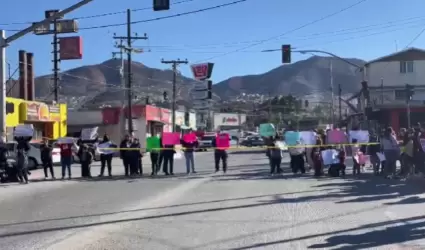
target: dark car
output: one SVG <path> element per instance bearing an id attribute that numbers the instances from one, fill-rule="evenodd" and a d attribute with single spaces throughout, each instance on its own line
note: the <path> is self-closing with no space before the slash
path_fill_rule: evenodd
<path id="1" fill-rule="evenodd" d="M 252 147 L 257 147 L 264 146 L 265 144 L 264 140 L 261 137 L 257 136 L 252 136 L 248 137 L 241 142 L 240 143 L 241 146 Z"/>

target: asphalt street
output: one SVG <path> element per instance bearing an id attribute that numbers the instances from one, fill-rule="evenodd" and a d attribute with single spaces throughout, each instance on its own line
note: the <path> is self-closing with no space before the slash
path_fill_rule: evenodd
<path id="1" fill-rule="evenodd" d="M 0 186 L 0 249 L 178 249 L 385 249 L 425 249 L 424 238 L 425 217 L 423 213 L 425 179 L 414 179 L 403 182 L 399 180 L 388 180 L 365 173 L 358 177 L 351 176 L 349 168 L 347 178 L 314 178 L 310 172 L 304 175 L 294 175 L 289 172 L 286 156 L 283 165 L 285 174 L 271 177 L 265 153 L 246 152 L 229 155 L 229 169 L 227 173 L 214 173 L 212 153 L 199 153 L 196 157 L 197 174 L 187 176 L 183 159 L 176 160 L 175 177 L 160 176 L 152 178 L 147 175 L 141 178 L 122 178 L 123 170 L 119 160 L 114 160 L 113 178 L 95 178 L 89 181 L 78 178 L 80 170 L 77 166 L 73 167 L 73 180 L 40 181 L 34 180 L 29 185 L 7 184 Z M 148 160 L 144 159 L 145 173 L 151 173 Z M 43 176 L 38 169 L 31 177 L 35 180 Z M 93 167 L 93 175 L 97 175 L 99 168 L 97 162 Z"/>

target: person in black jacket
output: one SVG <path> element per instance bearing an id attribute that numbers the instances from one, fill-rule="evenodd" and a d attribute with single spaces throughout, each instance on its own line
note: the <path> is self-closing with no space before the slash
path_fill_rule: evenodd
<path id="1" fill-rule="evenodd" d="M 17 168 L 19 181 L 22 183 L 25 182 L 25 184 L 28 184 L 28 152 L 30 149 L 29 141 L 33 138 L 31 137 L 15 137 L 15 139 L 18 143 L 17 148 L 17 162 L 16 166 Z"/>
<path id="2" fill-rule="evenodd" d="M 138 156 L 137 163 L 137 168 L 136 173 L 140 175 L 143 175 L 143 166 L 142 159 L 143 155 L 141 151 L 139 150 L 137 150 L 137 158 Z M 141 147 L 141 146 L 140 142 L 138 138 L 135 138 L 134 141 L 136 147 L 140 149 Z"/>
<path id="3" fill-rule="evenodd" d="M 376 154 L 381 152 L 381 147 L 378 136 L 376 134 L 374 131 L 371 131 L 369 141 L 369 143 L 367 147 L 367 154 L 370 155 L 370 161 L 372 165 L 374 172 L 375 175 L 379 175 L 379 172 L 381 163 L 379 158 Z"/>
<path id="4" fill-rule="evenodd" d="M 174 161 L 174 154 L 176 153 L 174 147 L 174 145 L 165 145 L 164 144 L 163 149 L 161 152 L 163 159 L 163 171 L 165 174 L 166 175 L 174 175 L 173 171 Z"/>
<path id="5" fill-rule="evenodd" d="M 140 148 L 141 146 L 138 140 L 134 138 L 133 138 L 129 147 L 129 149 L 127 153 L 129 159 L 130 169 L 130 175 L 134 175 L 138 174 L 138 171 L 140 159 Z"/>
<path id="6" fill-rule="evenodd" d="M 42 146 L 41 144 L 40 156 L 44 170 L 44 174 L 46 179 L 48 178 L 48 170 L 50 170 L 51 178 L 54 179 L 55 179 L 54 171 L 53 167 L 52 152 L 53 151 L 52 147 L 49 146 L 47 140 L 44 140 Z"/>
<path id="7" fill-rule="evenodd" d="M 125 176 L 129 176 L 130 170 L 130 151 L 129 149 L 131 146 L 132 141 L 130 136 L 128 135 L 126 135 L 124 139 L 121 141 L 120 146 L 120 158 L 122 159 L 125 171 Z"/>

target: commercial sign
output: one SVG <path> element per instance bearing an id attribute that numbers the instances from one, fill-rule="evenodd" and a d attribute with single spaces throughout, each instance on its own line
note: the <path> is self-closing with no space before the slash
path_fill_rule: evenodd
<path id="1" fill-rule="evenodd" d="M 203 80 L 211 78 L 214 63 L 203 63 L 199 64 L 191 65 L 192 72 L 195 79 L 199 80 Z"/>
<path id="2" fill-rule="evenodd" d="M 61 120 L 60 107 L 57 105 L 48 105 L 49 113 L 51 122 L 52 121 L 56 121 L 60 122 Z"/>
<path id="3" fill-rule="evenodd" d="M 226 113 L 215 113 L 214 116 L 214 125 L 216 128 L 220 126 L 239 126 L 245 123 L 246 121 L 246 114 Z"/>
<path id="4" fill-rule="evenodd" d="M 24 103 L 25 106 L 26 104 L 26 119 L 23 120 L 32 121 L 50 121 L 50 118 L 49 109 L 47 105 L 43 103 Z"/>
<path id="5" fill-rule="evenodd" d="M 82 59 L 83 54 L 82 49 L 82 38 L 79 36 L 75 36 L 71 37 L 64 37 L 59 39 L 60 51 L 60 59 L 63 60 L 69 60 Z"/>

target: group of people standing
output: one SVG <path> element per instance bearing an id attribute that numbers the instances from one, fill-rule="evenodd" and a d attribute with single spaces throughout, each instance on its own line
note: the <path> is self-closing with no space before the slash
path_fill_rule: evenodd
<path id="1" fill-rule="evenodd" d="M 320 176 L 324 175 L 324 167 L 322 156 L 322 151 L 330 149 L 335 149 L 338 153 L 337 157 L 339 162 L 328 166 L 328 174 L 333 176 L 345 175 L 347 150 L 353 157 L 353 175 L 357 175 L 364 171 L 365 163 L 362 157 L 368 155 L 375 175 L 383 175 L 390 179 L 398 177 L 404 179 L 410 176 L 420 174 L 425 175 L 425 153 L 421 141 L 423 136 L 421 130 L 421 126 L 417 125 L 416 127 L 407 129 L 402 128 L 397 135 L 390 126 L 378 134 L 373 130 L 369 130 L 369 142 L 361 144 L 356 139 L 352 139 L 349 144 L 351 146 L 343 145 L 326 145 L 326 131 L 321 130 L 315 131 L 317 135 L 315 145 L 303 145 L 299 140 L 295 146 L 289 147 L 288 151 L 290 156 L 290 165 L 293 173 L 301 172 L 302 174 L 306 172 L 306 162 L 314 171 L 314 176 Z M 275 135 L 277 136 L 268 138 L 266 144 L 268 149 L 266 153 L 270 160 L 271 174 L 282 172 L 280 165 L 282 161 L 283 152 L 278 146 L 279 142 L 285 139 L 280 135 Z M 400 162 L 401 169 L 397 172 L 397 162 Z"/>

